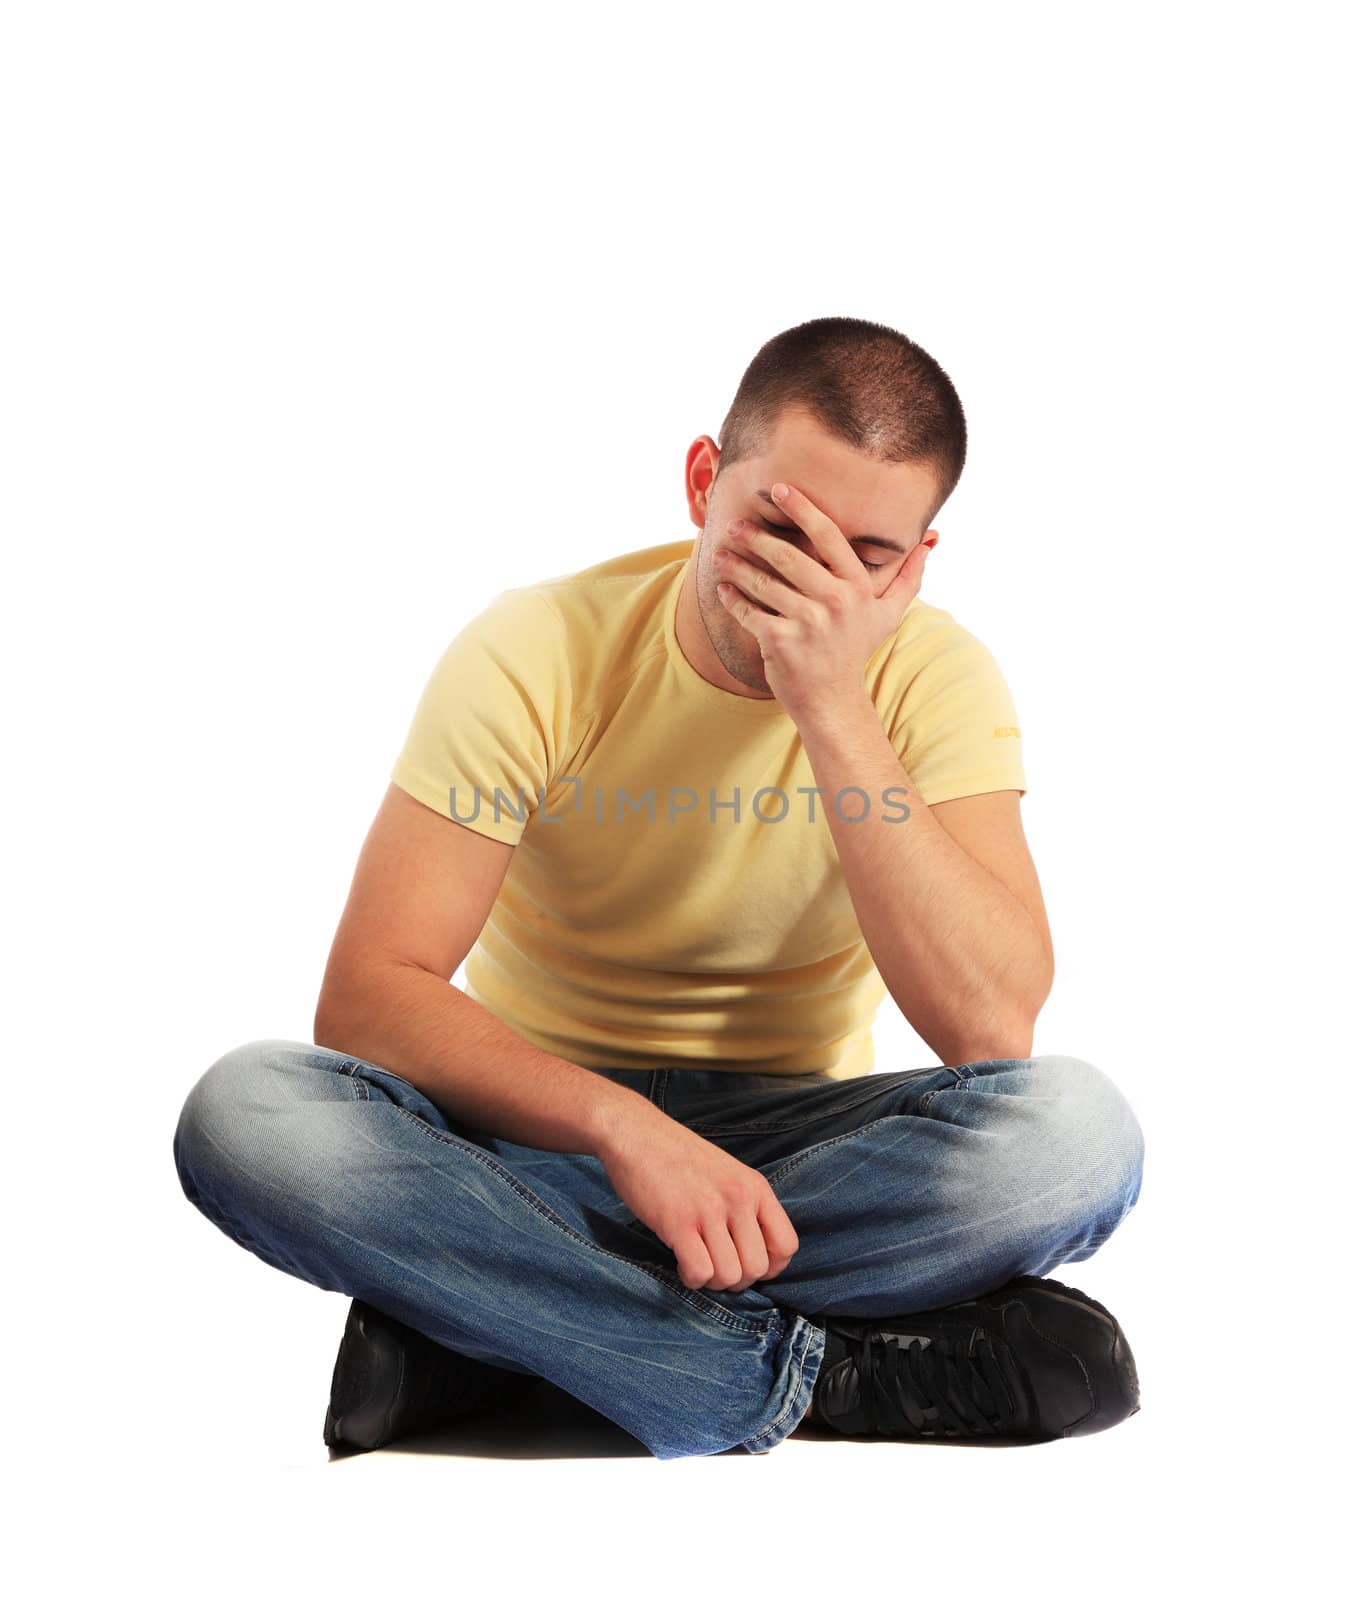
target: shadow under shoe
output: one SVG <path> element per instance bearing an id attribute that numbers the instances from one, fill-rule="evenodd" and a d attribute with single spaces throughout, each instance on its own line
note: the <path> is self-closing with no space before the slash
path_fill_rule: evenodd
<path id="1" fill-rule="evenodd" d="M 361 1299 L 353 1299 L 333 1370 L 330 1397 L 323 1428 L 324 1443 L 333 1449 L 377 1449 L 399 1438 L 437 1429 L 456 1419 L 478 1415 L 511 1402 L 540 1380 L 535 1376 L 481 1362 L 443 1346 Z"/>
<path id="2" fill-rule="evenodd" d="M 813 1392 L 811 1421 L 839 1433 L 921 1440 L 1039 1442 L 1097 1432 L 1117 1424 L 1141 1408 L 1134 1356 L 1117 1320 L 1101 1304 L 1079 1290 L 1050 1279 L 1021 1275 L 994 1291 L 940 1308 L 885 1318 L 821 1318 L 826 1337 L 821 1369 Z"/>

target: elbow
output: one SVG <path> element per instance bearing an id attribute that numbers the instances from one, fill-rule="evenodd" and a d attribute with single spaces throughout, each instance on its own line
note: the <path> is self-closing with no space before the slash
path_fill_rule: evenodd
<path id="1" fill-rule="evenodd" d="M 1021 1002 L 1011 1004 L 1000 1016 L 992 1019 L 986 1028 L 958 1038 L 953 1048 L 942 1053 L 943 1065 L 952 1066 L 990 1060 L 1027 1060 L 1032 1056 L 1035 1021 L 1041 1006 Z"/>
<path id="2" fill-rule="evenodd" d="M 352 1007 L 340 1003 L 338 993 L 327 987 L 321 994 L 317 1002 L 312 1025 L 312 1033 L 314 1045 L 349 1054 L 357 1054 Z"/>
<path id="3" fill-rule="evenodd" d="M 390 960 L 348 967 L 340 972 L 330 971 L 322 985 L 312 1022 L 313 1041 L 316 1045 L 351 1055 L 362 1055 L 379 1042 L 372 1037 L 374 1024 L 389 1014 L 393 995 L 396 1000 L 398 991 L 391 991 L 390 980 L 396 975 L 409 971 L 425 975 L 428 970 L 411 962 Z"/>
<path id="4" fill-rule="evenodd" d="M 999 1051 L 985 1059 L 1028 1059 L 1032 1056 L 1035 1024 L 1050 987 L 1050 972 L 1044 982 L 1040 981 L 1035 991 L 1020 996 L 1010 1002 L 997 1028 L 993 1030 L 994 1041 L 1000 1045 Z"/>
<path id="5" fill-rule="evenodd" d="M 1012 1029 L 962 1042 L 955 1049 L 942 1053 L 942 1064 L 951 1067 L 985 1061 L 1023 1060 L 1030 1059 L 1033 1046 L 1032 1026 L 1022 1030 Z"/>
<path id="6" fill-rule="evenodd" d="M 340 957 L 332 953 L 321 983 L 312 1023 L 313 1040 L 316 1045 L 351 1055 L 361 1055 L 368 1038 L 370 1022 L 384 1008 L 387 992 L 384 981 L 389 968 L 383 957 L 372 953 L 367 947 Z"/>
<path id="7" fill-rule="evenodd" d="M 1033 1050 L 1034 1018 L 1019 1019 L 1009 1024 L 998 1036 L 999 1049 L 986 1059 L 1025 1060 L 1030 1058 Z"/>
<path id="8" fill-rule="evenodd" d="M 1050 992 L 1054 974 L 1054 957 L 1048 944 L 1043 951 L 1043 959 L 1036 973 L 1019 994 L 1008 999 L 1000 1025 L 995 1031 L 1003 1047 L 1001 1055 L 990 1059 L 1028 1059 L 1032 1054 L 1035 1023 Z"/>
<path id="9" fill-rule="evenodd" d="M 980 1027 L 960 1036 L 951 1049 L 940 1052 L 944 1066 L 953 1066 L 987 1060 L 1026 1060 L 1032 1056 L 1035 1022 L 1050 991 L 1053 977 L 1053 957 L 1048 945 L 1036 975 L 1015 994 L 1006 994 Z"/>
<path id="10" fill-rule="evenodd" d="M 330 1010 L 321 1007 L 316 1010 L 312 1026 L 313 1041 L 316 1046 L 343 1052 L 347 1050 L 346 1041 L 350 1036 Z"/>

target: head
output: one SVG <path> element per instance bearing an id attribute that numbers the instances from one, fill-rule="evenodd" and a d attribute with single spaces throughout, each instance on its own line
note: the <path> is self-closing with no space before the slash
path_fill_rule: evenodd
<path id="1" fill-rule="evenodd" d="M 820 318 L 783 332 L 762 347 L 746 370 L 723 424 L 720 444 L 702 435 L 687 454 L 686 487 L 692 519 L 701 530 L 695 554 L 695 593 L 708 638 L 727 672 L 755 692 L 768 694 L 758 643 L 725 609 L 715 590 L 721 577 L 711 558 L 728 543 L 727 524 L 740 516 L 816 557 L 811 540 L 768 496 L 774 481 L 788 481 L 809 497 L 839 528 L 868 572 L 875 595 L 883 592 L 917 542 L 938 540 L 930 523 L 955 488 L 966 458 L 966 427 L 962 406 L 950 379 L 932 358 L 909 338 L 883 325 L 851 318 Z M 769 567 L 748 549 L 745 559 Z"/>

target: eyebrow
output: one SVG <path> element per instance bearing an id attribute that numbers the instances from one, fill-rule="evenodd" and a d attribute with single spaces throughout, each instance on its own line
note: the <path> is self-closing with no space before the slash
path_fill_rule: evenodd
<path id="1" fill-rule="evenodd" d="M 860 543 L 867 543 L 888 549 L 901 554 L 906 554 L 906 546 L 888 537 L 867 535 L 857 537 L 848 541 L 852 545 Z M 764 500 L 782 515 L 784 514 L 768 488 L 762 488 L 757 491 L 758 496 Z"/>

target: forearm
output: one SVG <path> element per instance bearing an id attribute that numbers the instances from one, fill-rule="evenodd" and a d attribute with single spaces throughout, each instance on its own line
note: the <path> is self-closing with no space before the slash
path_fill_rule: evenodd
<path id="1" fill-rule="evenodd" d="M 388 1069 L 412 1083 L 452 1121 L 460 1121 L 491 1136 L 540 1149 L 602 1156 L 627 1117 L 656 1109 L 634 1091 L 531 1044 L 480 1003 L 434 973 L 410 964 L 385 962 L 346 980 L 337 991 L 342 997 L 322 1003 L 314 1021 L 314 1042 Z"/>
<path id="2" fill-rule="evenodd" d="M 895 753 L 870 701 L 866 699 L 803 727 L 803 739 L 861 929 L 875 963 L 897 1005 L 946 1066 L 987 1058 L 1024 1057 L 1031 1052 L 1034 1020 L 1051 986 L 1050 958 L 1029 912 L 1001 883 L 950 837 L 918 794 Z M 838 808 L 857 821 L 841 820 L 834 798 L 853 785 L 870 796 L 866 815 L 860 794 L 843 793 Z M 908 790 L 884 800 L 884 790 Z M 898 821 L 902 801 L 910 812 Z"/>

